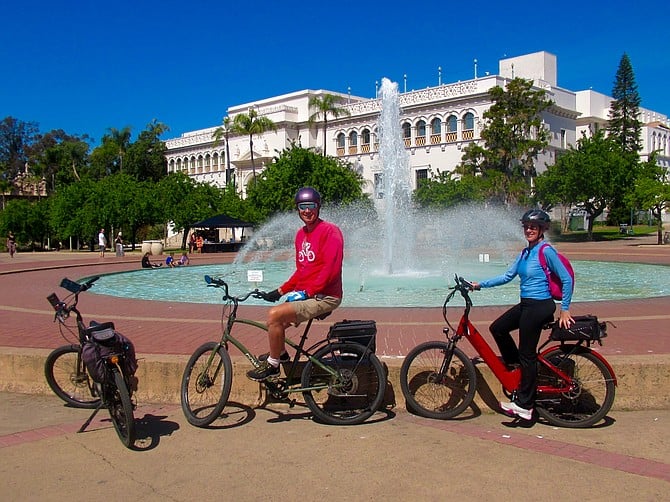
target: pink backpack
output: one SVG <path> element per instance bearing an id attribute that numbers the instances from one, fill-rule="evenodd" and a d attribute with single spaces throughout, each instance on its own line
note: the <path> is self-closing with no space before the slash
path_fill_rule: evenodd
<path id="1" fill-rule="evenodd" d="M 550 245 L 547 243 L 543 243 L 540 248 L 538 258 L 539 258 L 539 262 L 547 277 L 551 295 L 554 300 L 561 300 L 563 296 L 562 293 L 562 284 L 559 275 L 550 270 L 547 264 L 546 258 L 544 255 L 544 248 Z M 573 268 L 569 260 L 563 255 L 557 251 L 558 257 L 572 278 L 573 280 L 572 288 L 574 292 L 574 277 L 575 277 Z"/>

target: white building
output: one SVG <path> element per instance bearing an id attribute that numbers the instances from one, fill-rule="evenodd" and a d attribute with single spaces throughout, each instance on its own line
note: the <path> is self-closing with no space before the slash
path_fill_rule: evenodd
<path id="1" fill-rule="evenodd" d="M 504 87 L 509 80 L 518 77 L 532 79 L 536 87 L 546 90 L 548 96 L 554 103 L 543 115 L 543 122 L 550 132 L 550 144 L 537 160 L 536 168 L 540 172 L 554 163 L 556 153 L 576 143 L 582 132 L 606 126 L 611 98 L 589 90 L 576 92 L 557 87 L 557 57 L 546 51 L 500 60 L 498 75 L 487 75 L 469 80 L 400 93 L 401 123 L 414 189 L 418 179 L 429 176 L 431 172 L 452 170 L 460 163 L 464 146 L 479 139 L 483 124 L 482 115 L 492 105 L 487 92 L 495 86 Z M 283 149 L 296 142 L 302 146 L 321 150 L 323 146 L 323 122 L 308 126 L 309 117 L 315 111 L 309 109 L 308 103 L 311 97 L 330 93 L 341 98 L 341 105 L 349 110 L 350 115 L 335 119 L 329 117 L 326 143 L 327 153 L 348 161 L 367 181 L 365 192 L 376 195 L 381 171 L 376 130 L 382 100 L 357 97 L 324 90 L 304 90 L 228 108 L 228 118 L 255 108 L 259 116 L 267 116 L 276 124 L 277 130 L 254 136 L 254 161 L 257 174 Z M 225 140 L 215 143 L 213 134 L 217 126 L 186 133 L 166 141 L 168 172 L 183 171 L 199 181 L 225 186 L 227 165 Z M 640 119 L 643 123 L 643 156 L 658 149 L 660 164 L 670 167 L 670 122 L 666 115 L 641 108 Z M 234 173 L 237 187 L 243 194 L 252 174 L 251 156 L 248 137 L 229 134 L 230 170 Z"/>

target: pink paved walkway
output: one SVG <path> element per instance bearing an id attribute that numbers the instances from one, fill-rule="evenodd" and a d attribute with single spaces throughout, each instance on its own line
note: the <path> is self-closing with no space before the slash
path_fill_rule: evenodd
<path id="1" fill-rule="evenodd" d="M 52 291 L 64 292 L 57 287 L 63 276 L 78 279 L 89 275 L 131 270 L 139 268 L 139 254 L 118 259 L 111 254 L 102 259 L 95 253 L 18 253 L 13 260 L 4 252 L 0 257 L 0 346 L 11 347 L 53 348 L 63 343 L 53 322 L 53 314 L 45 298 Z M 139 354 L 190 354 L 201 343 L 219 338 L 221 305 L 209 305 L 144 301 L 85 294 L 80 298 L 80 306 L 87 319 L 113 320 L 119 330 L 129 335 L 135 343 Z M 650 299 L 601 302 L 575 303 L 570 311 L 574 314 L 592 313 L 615 324 L 600 350 L 607 355 L 646 355 L 670 353 L 670 296 Z M 312 331 L 314 340 L 318 340 L 332 322 L 343 319 L 376 319 L 378 327 L 378 353 L 387 356 L 402 356 L 419 342 L 442 337 L 443 322 L 440 308 L 349 308 L 341 307 L 328 320 L 316 324 Z M 617 242 L 599 243 L 562 244 L 556 246 L 574 260 L 598 260 L 649 263 L 668 265 L 668 277 L 670 281 L 670 246 L 655 246 L 653 237 L 632 237 Z M 472 319 L 482 332 L 488 332 L 487 325 L 502 312 L 505 307 L 474 307 Z M 192 265 L 230 262 L 234 256 L 230 254 L 193 255 Z M 252 350 L 265 351 L 267 346 L 266 337 L 254 335 L 244 338 Z M 260 307 L 243 307 L 239 312 L 246 317 L 263 319 L 266 308 Z M 461 315 L 455 311 L 454 319 Z"/>

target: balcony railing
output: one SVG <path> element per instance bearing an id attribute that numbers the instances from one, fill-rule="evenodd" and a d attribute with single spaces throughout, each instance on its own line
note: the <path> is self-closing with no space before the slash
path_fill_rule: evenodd
<path id="1" fill-rule="evenodd" d="M 462 134 L 463 140 L 470 140 L 474 139 L 474 130 L 470 129 L 472 130 L 466 130 L 462 131 Z"/>
<path id="2" fill-rule="evenodd" d="M 415 140 L 416 146 L 425 146 L 426 142 L 426 137 L 424 136 L 418 136 L 420 137 L 416 137 Z"/>
<path id="3" fill-rule="evenodd" d="M 447 143 L 457 142 L 457 132 L 447 132 L 445 136 L 446 136 L 445 139 Z"/>
<path id="4" fill-rule="evenodd" d="M 441 134 L 431 134 L 430 139 L 431 144 L 436 145 L 434 144 L 439 144 L 441 141 Z"/>
<path id="5" fill-rule="evenodd" d="M 405 147 L 410 147 L 411 145 L 411 138 L 404 138 L 404 141 Z"/>
<path id="6" fill-rule="evenodd" d="M 357 153 L 358 149 L 357 145 L 352 145 L 350 146 L 349 147 L 348 152 L 351 156 L 352 155 Z"/>
<path id="7" fill-rule="evenodd" d="M 369 153 L 370 151 L 370 145 L 369 143 L 367 144 L 362 144 L 361 147 L 361 152 L 364 153 Z"/>
<path id="8" fill-rule="evenodd" d="M 339 156 L 343 156 L 345 153 L 345 148 L 343 147 L 337 147 L 336 152 L 338 157 Z"/>

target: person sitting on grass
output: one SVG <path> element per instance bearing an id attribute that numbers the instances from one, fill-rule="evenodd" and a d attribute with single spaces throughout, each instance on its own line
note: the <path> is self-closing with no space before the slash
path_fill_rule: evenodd
<path id="1" fill-rule="evenodd" d="M 141 263 L 142 268 L 157 268 L 162 266 L 162 263 L 151 263 L 149 257 L 150 253 L 146 252 L 142 258 Z"/>

